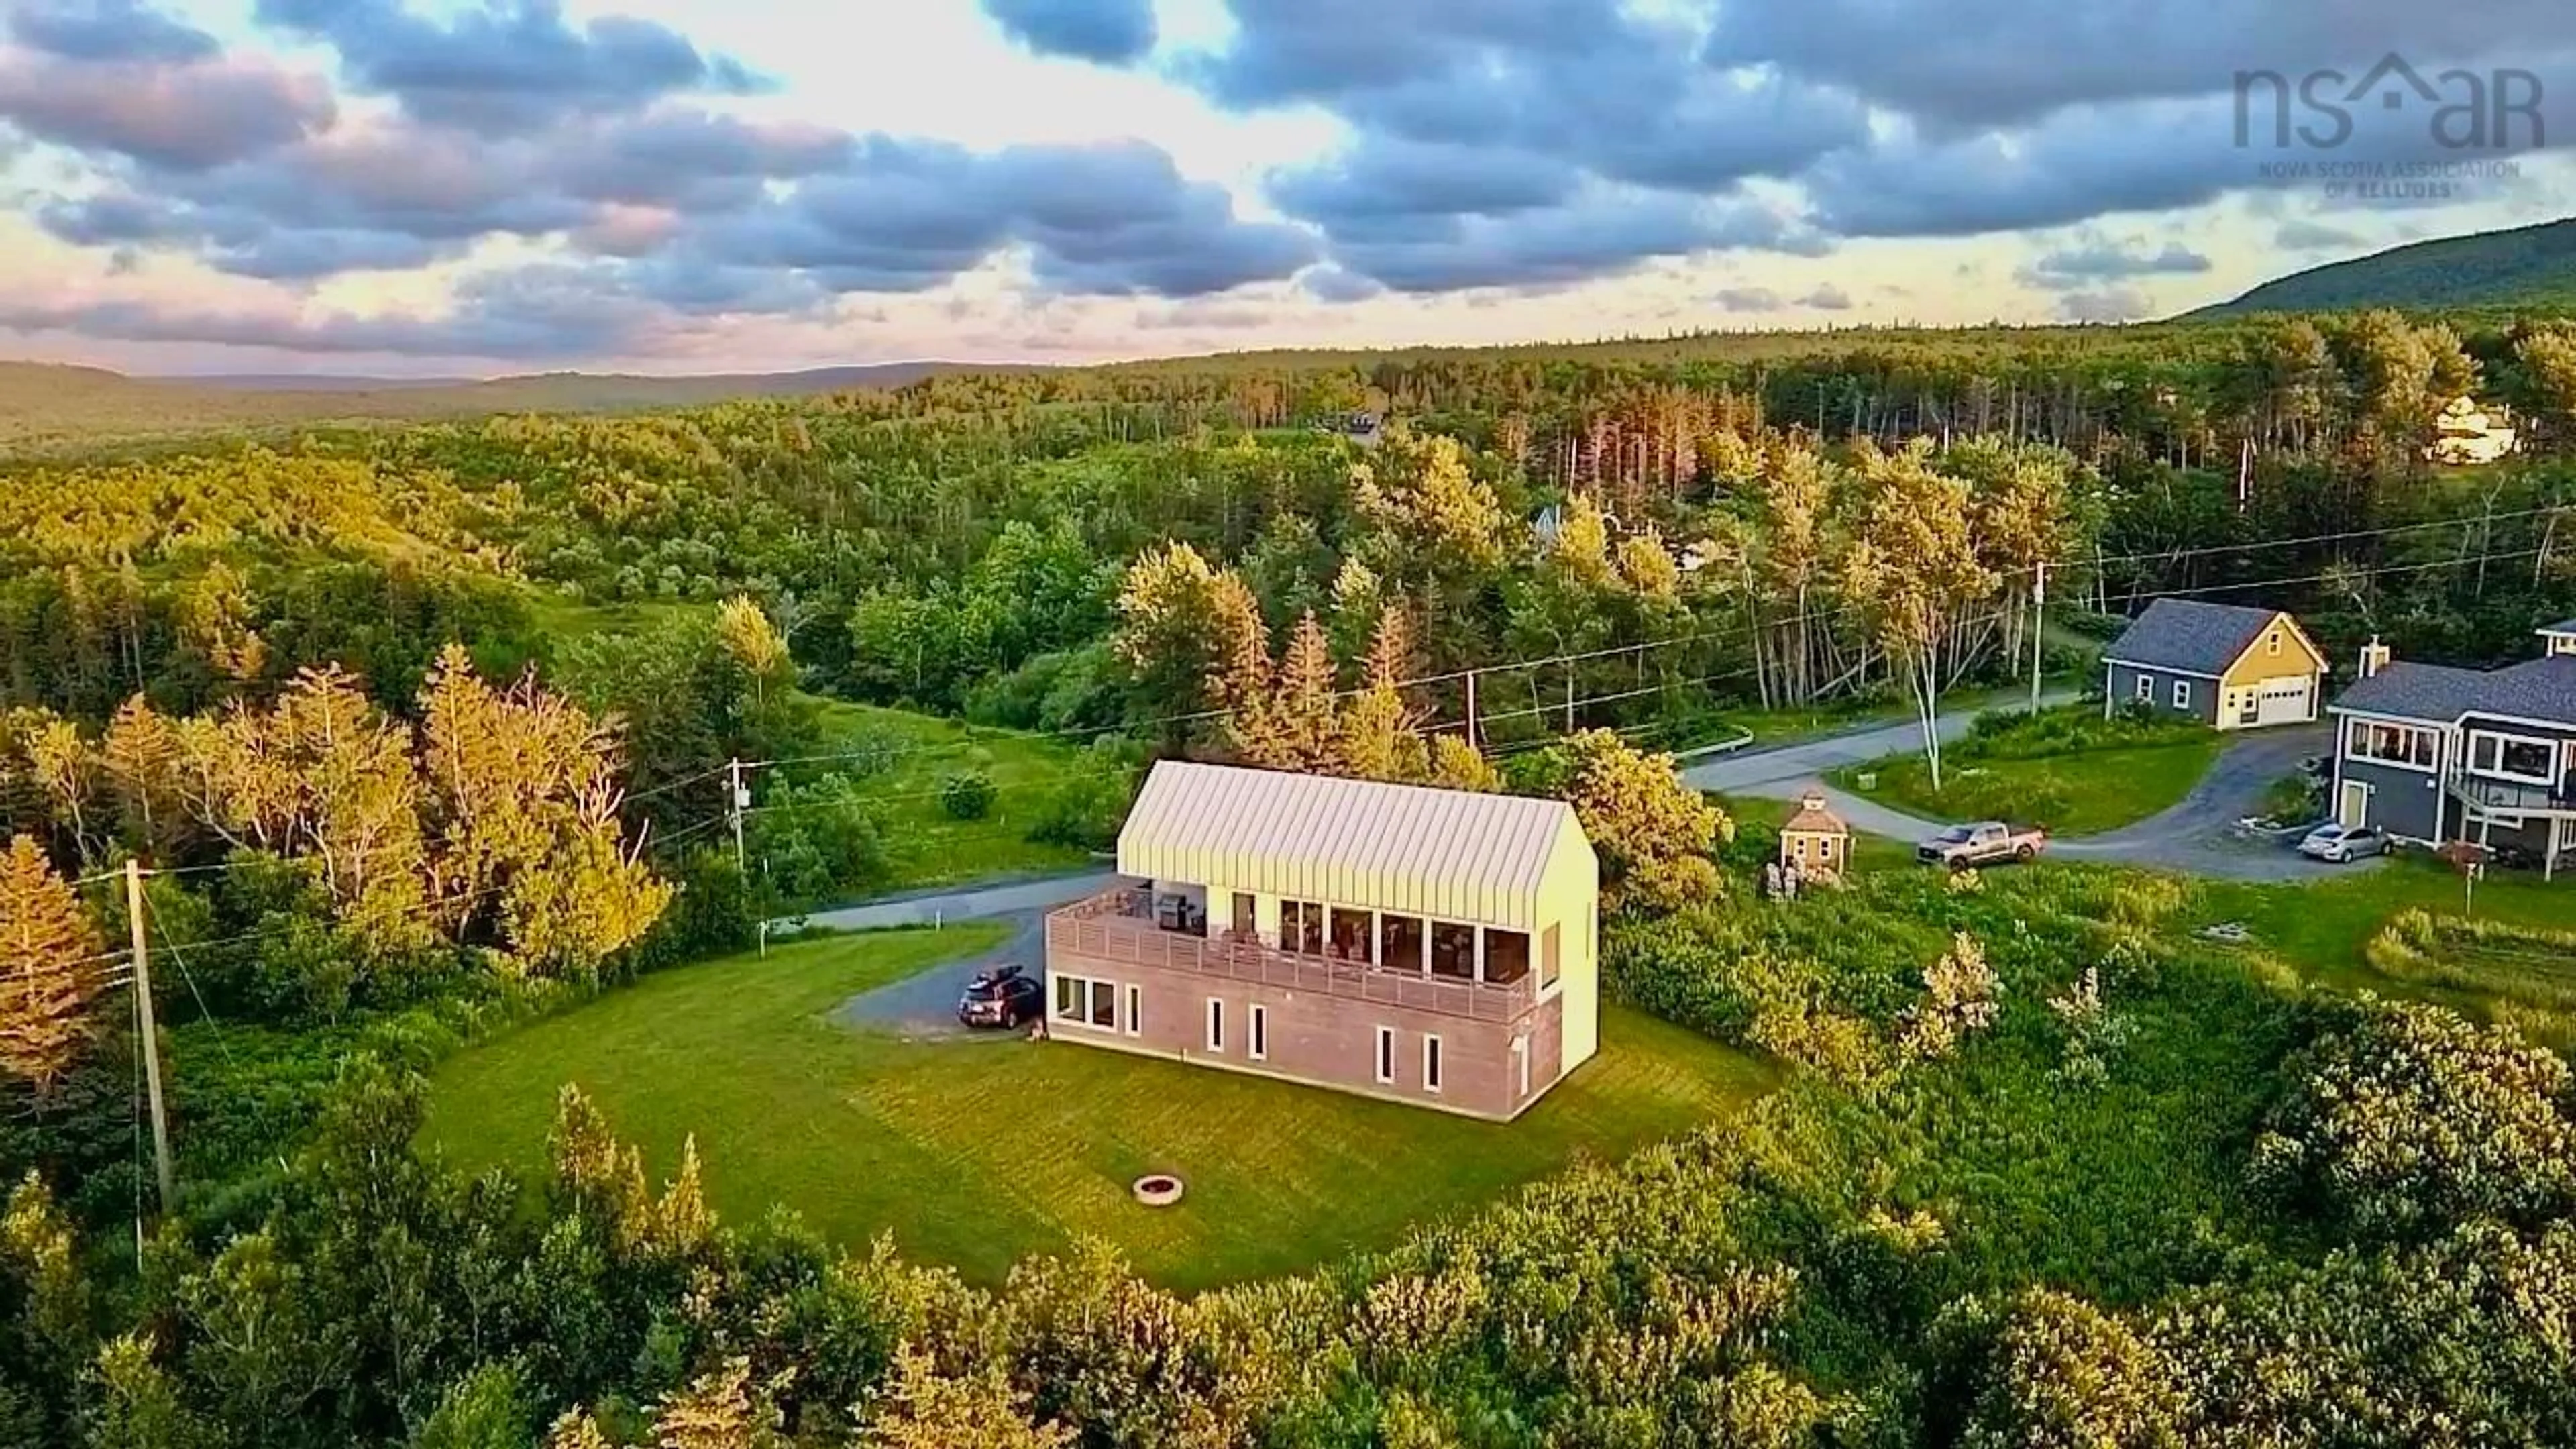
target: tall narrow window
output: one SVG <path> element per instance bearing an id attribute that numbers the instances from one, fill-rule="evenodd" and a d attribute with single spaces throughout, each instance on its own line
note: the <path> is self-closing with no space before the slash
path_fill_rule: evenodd
<path id="1" fill-rule="evenodd" d="M 1395 1031 L 1388 1027 L 1378 1027 L 1375 1033 L 1375 1080 L 1381 1084 L 1393 1084 L 1396 1079 L 1395 1056 Z"/>
<path id="2" fill-rule="evenodd" d="M 1542 934 L 1541 972 L 1540 985 L 1543 991 L 1555 986 L 1562 972 L 1560 925 L 1551 923 Z"/>
<path id="3" fill-rule="evenodd" d="M 2172 702 L 2174 709 L 2188 709 L 2191 705 L 2191 686 L 2188 681 L 2178 679 L 2173 682 Z"/>
<path id="4" fill-rule="evenodd" d="M 1425 1092 L 1436 1093 L 1441 1092 L 1443 1075 L 1442 1039 L 1435 1035 L 1426 1035 L 1423 1039 L 1423 1085 Z"/>
<path id="5" fill-rule="evenodd" d="M 1511 1045 L 1511 1053 L 1515 1090 L 1515 1099 L 1527 1097 L 1530 1089 L 1529 1046 L 1528 1037 L 1515 1037 Z"/>
<path id="6" fill-rule="evenodd" d="M 1231 899 L 1231 927 L 1235 933 L 1248 937 L 1257 931 L 1257 913 L 1255 897 L 1249 893 L 1234 892 Z"/>
<path id="7" fill-rule="evenodd" d="M 1140 1035 L 1141 1030 L 1141 987 L 1131 984 L 1126 987 L 1126 1012 L 1124 1026 L 1125 1034 L 1132 1036 Z"/>
<path id="8" fill-rule="evenodd" d="M 1251 1060 L 1262 1061 L 1267 1059 L 1266 1006 L 1253 1005 L 1248 1008 L 1248 1055 Z"/>
<path id="9" fill-rule="evenodd" d="M 2153 696 L 2153 676 L 2141 674 L 2135 678 L 2135 697 L 2140 700 L 2151 701 Z"/>
<path id="10" fill-rule="evenodd" d="M 1224 1002 L 1218 998 L 1209 998 L 1207 1002 L 1206 1049 L 1211 1053 L 1222 1053 L 1225 1048 L 1225 1033 Z"/>

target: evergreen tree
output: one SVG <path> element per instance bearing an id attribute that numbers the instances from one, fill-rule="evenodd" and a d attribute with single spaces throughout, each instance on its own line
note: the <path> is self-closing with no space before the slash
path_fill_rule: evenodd
<path id="1" fill-rule="evenodd" d="M 19 835 L 0 859 L 0 1069 L 31 1084 L 39 1100 L 50 1098 L 96 1028 L 88 1011 L 102 973 L 102 939 L 69 885 L 56 874 L 31 836 Z"/>

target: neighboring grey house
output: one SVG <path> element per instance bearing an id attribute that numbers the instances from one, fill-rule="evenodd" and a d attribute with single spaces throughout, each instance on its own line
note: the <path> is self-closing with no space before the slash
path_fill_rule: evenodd
<path id="1" fill-rule="evenodd" d="M 2453 839 L 2519 847 L 2538 855 L 2551 876 L 2560 857 L 2576 850 L 2576 619 L 2539 629 L 2544 657 L 2488 672 L 2394 661 L 2376 640 L 2362 652 L 2361 677 L 2331 708 L 2340 721 L 2332 802 L 2338 822 L 2376 826 L 2395 837 L 2436 845 Z"/>
<path id="2" fill-rule="evenodd" d="M 2322 653 L 2291 616 L 2283 611 L 2169 598 L 2156 599 L 2105 651 L 2105 714 L 2136 701 L 2226 730 L 2316 721 L 2322 698 L 2321 678 L 2329 668 Z"/>

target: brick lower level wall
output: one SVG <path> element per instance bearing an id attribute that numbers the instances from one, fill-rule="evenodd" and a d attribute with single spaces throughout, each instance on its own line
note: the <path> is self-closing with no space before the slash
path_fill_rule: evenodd
<path id="1" fill-rule="evenodd" d="M 1511 1022 L 1479 1021 L 1438 1013 L 1229 980 L 1196 972 L 1094 959 L 1061 950 L 1050 953 L 1048 971 L 1116 984 L 1114 1025 L 1102 1028 L 1049 1018 L 1052 1040 L 1143 1053 L 1493 1119 L 1510 1119 L 1540 1097 L 1562 1076 L 1562 997 L 1550 995 Z M 1393 1082 L 1377 1079 L 1377 1032 L 1382 1027 L 1394 1031 Z M 1441 1083 L 1435 1093 L 1425 1083 L 1425 1037 L 1441 1041 Z M 1209 1000 L 1223 1003 L 1223 1047 L 1209 1050 Z M 1511 1044 L 1526 1037 L 1529 1092 L 1521 1094 Z M 1264 1012 L 1262 1057 L 1253 1057 L 1253 1011 Z"/>

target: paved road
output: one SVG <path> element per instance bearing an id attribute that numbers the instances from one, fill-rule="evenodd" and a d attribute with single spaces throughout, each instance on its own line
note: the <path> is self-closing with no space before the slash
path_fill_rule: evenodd
<path id="1" fill-rule="evenodd" d="M 1683 769 L 1680 777 L 1693 788 L 1725 794 L 1749 794 L 1793 799 L 1799 792 L 1794 786 L 1843 766 L 1921 750 L 1920 726 L 1910 721 L 1862 729 L 1793 744 L 1749 750 Z M 1947 743 L 1963 737 L 1972 726 L 1977 712 L 1960 711 L 1943 714 L 1938 723 L 1939 736 Z M 2043 696 L 2043 705 L 2064 704 L 2079 697 L 2075 691 L 2060 690 Z"/>
<path id="2" fill-rule="evenodd" d="M 2263 881 L 2310 879 L 2324 871 L 2370 867 L 2325 867 L 2297 856 L 2286 842 L 2245 835 L 2236 822 L 2255 813 L 2270 782 L 2296 769 L 2303 758 L 2331 748 L 2331 726 L 2268 730 L 2234 738 L 2203 781 L 2183 801 L 2151 818 L 2101 835 L 2053 840 L 2049 852 L 2058 857 L 2144 865 L 2221 878 Z M 1927 821 L 1828 786 L 1821 776 L 1840 767 L 1920 749 L 1919 730 L 1910 722 L 1731 757 L 1683 770 L 1683 780 L 1701 790 L 1786 800 L 1817 791 L 1856 829 L 1901 840 L 1917 839 L 1950 822 Z M 1945 741 L 1964 736 L 1974 716 L 1945 714 L 1939 725 Z"/>
<path id="3" fill-rule="evenodd" d="M 806 916 L 809 925 L 842 930 L 882 929 L 967 920 L 1003 920 L 1015 927 L 1011 936 L 992 950 L 936 966 L 905 979 L 850 998 L 830 1014 L 835 1024 L 891 1026 L 910 1036 L 1016 1040 L 1009 1032 L 968 1033 L 955 1022 L 953 1013 L 966 985 L 978 971 L 997 964 L 1018 963 L 1036 973 L 1043 970 L 1043 919 L 1049 910 L 1108 888 L 1117 878 L 1109 872 L 1088 873 L 961 889 L 924 892 Z"/>

